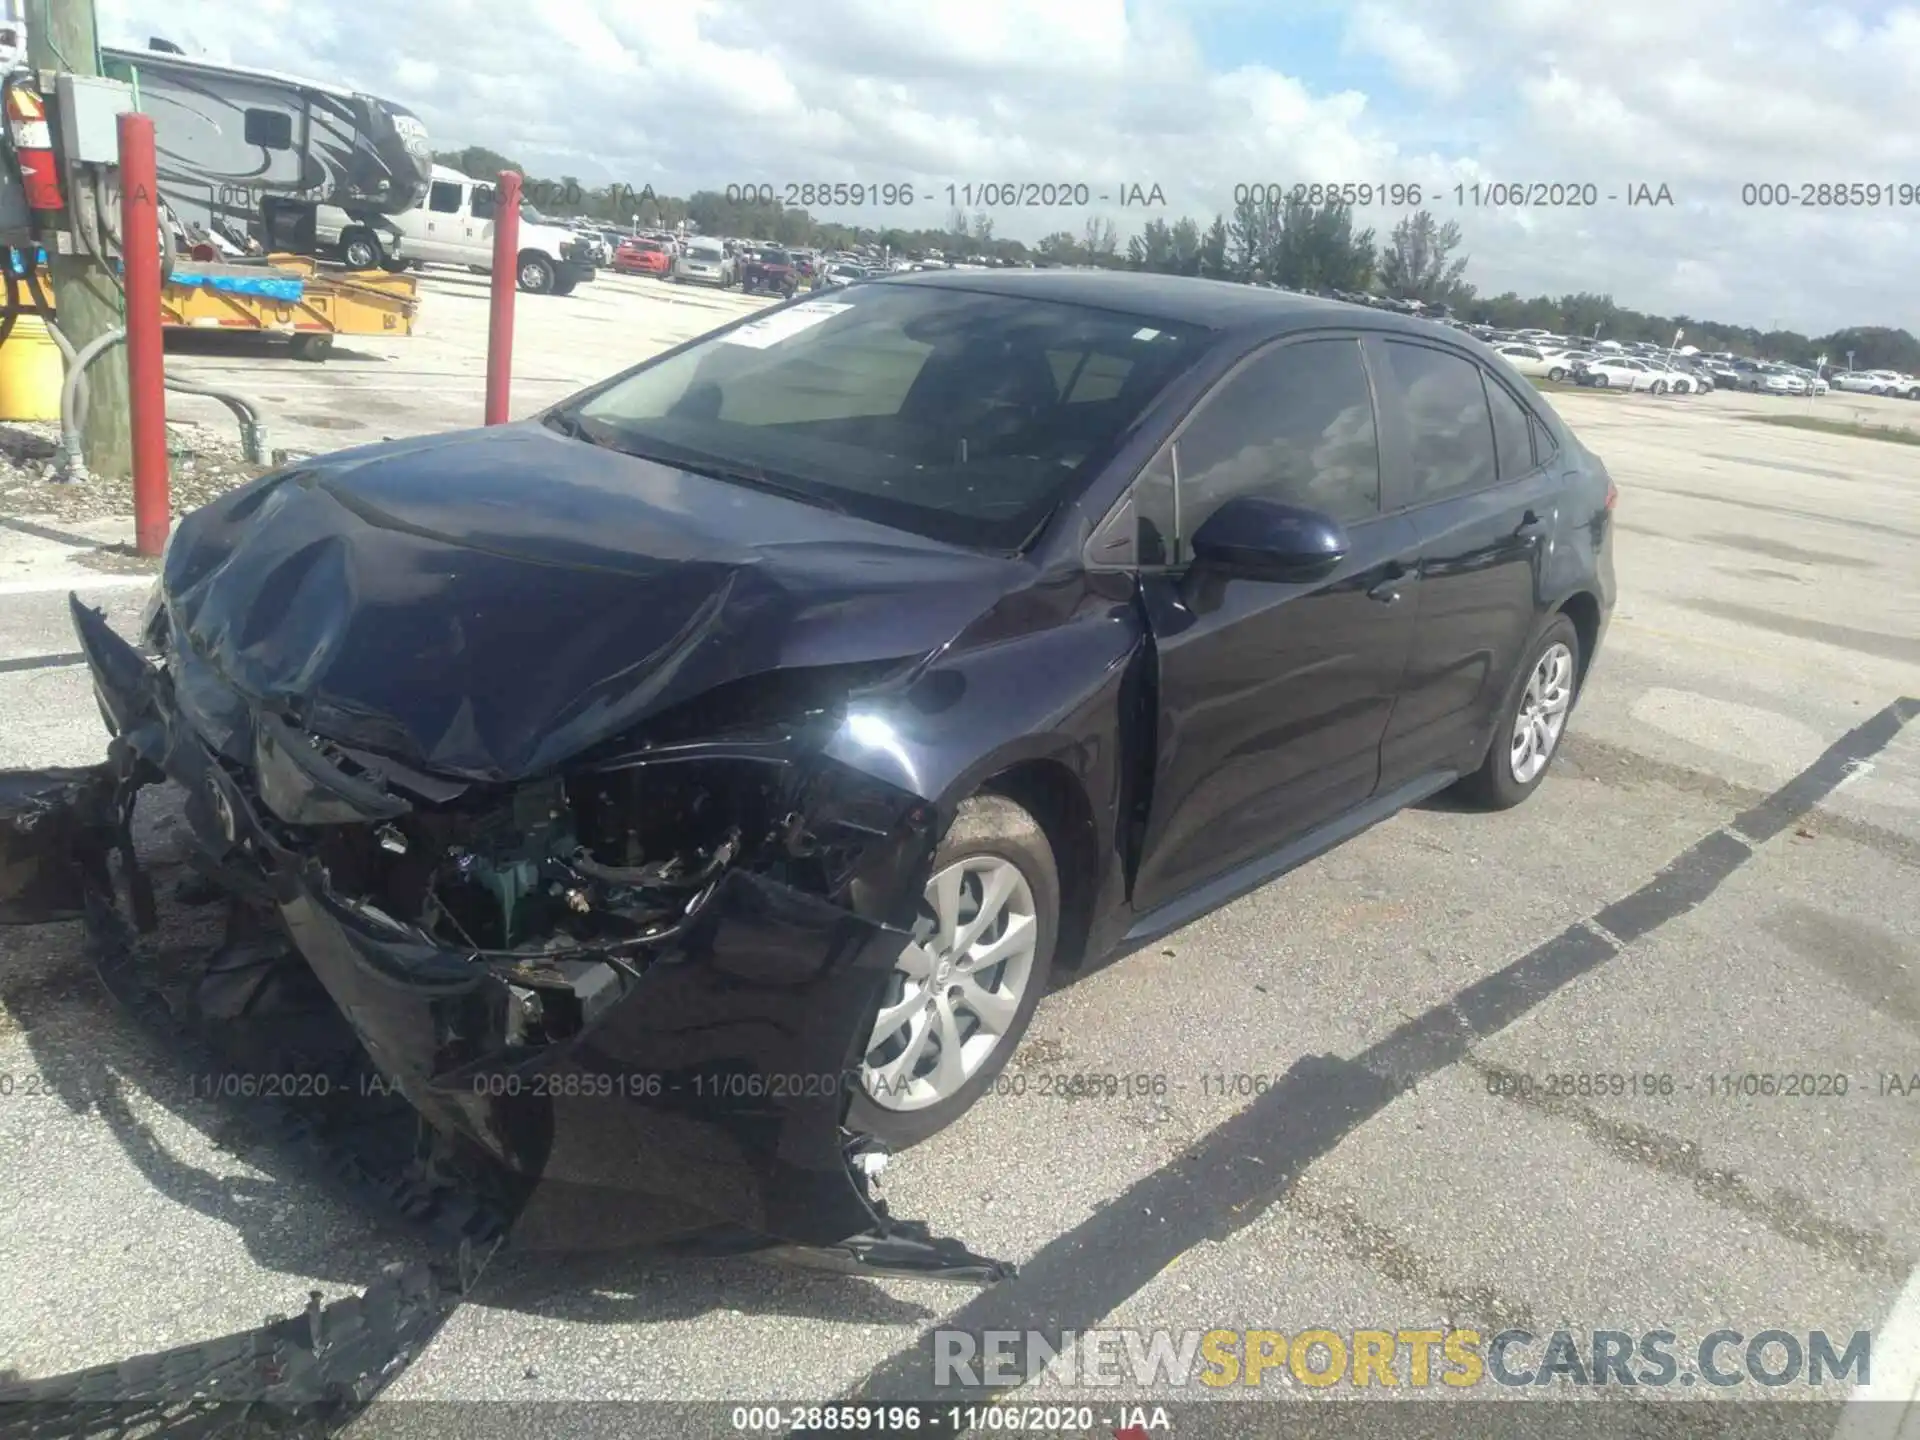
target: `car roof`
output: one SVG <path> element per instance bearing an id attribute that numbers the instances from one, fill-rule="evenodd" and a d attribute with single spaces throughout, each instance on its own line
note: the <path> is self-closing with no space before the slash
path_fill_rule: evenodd
<path id="1" fill-rule="evenodd" d="M 1120 271 L 1057 269 L 985 269 L 962 271 L 916 271 L 880 279 L 874 283 L 961 290 L 1113 310 L 1137 316 L 1212 329 L 1280 334 L 1296 329 L 1345 324 L 1427 338 L 1458 335 L 1435 322 L 1382 309 L 1221 280 Z"/>

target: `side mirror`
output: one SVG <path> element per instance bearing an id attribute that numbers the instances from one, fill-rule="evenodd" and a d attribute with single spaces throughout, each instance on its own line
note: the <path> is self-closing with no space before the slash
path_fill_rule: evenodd
<path id="1" fill-rule="evenodd" d="M 1224 502 L 1203 522 L 1190 540 L 1194 562 L 1218 572 L 1250 578 L 1283 581 L 1311 580 L 1329 573 L 1351 548 L 1341 525 L 1322 513 L 1245 494 Z"/>

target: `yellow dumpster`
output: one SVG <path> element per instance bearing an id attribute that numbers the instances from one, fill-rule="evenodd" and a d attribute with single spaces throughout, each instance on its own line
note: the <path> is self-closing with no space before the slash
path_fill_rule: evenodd
<path id="1" fill-rule="evenodd" d="M 0 343 L 0 421 L 58 421 L 60 417 L 60 396 L 64 374 L 62 356 L 40 316 L 21 314 L 4 343 Z"/>

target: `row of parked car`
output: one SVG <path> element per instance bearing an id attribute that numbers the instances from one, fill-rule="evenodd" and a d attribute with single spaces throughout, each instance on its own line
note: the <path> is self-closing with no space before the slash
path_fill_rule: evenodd
<path id="1" fill-rule="evenodd" d="M 616 272 L 651 276 L 675 282 L 707 284 L 721 288 L 739 287 L 743 292 L 791 295 L 801 290 L 843 285 L 895 271 L 928 268 L 926 264 L 902 259 L 890 262 L 854 252 L 823 252 L 746 240 L 653 233 L 618 237 L 608 263 Z"/>
<path id="2" fill-rule="evenodd" d="M 1828 379 L 1813 368 L 1722 354 L 1681 353 L 1654 346 L 1585 348 L 1556 337 L 1500 337 L 1487 337 L 1497 352 L 1523 375 L 1596 388 L 1616 388 L 1660 394 L 1690 394 L 1722 389 L 1790 396 L 1826 395 L 1833 387 L 1920 398 L 1920 381 L 1874 371 L 1875 380 L 1862 384 L 1863 376 L 1851 374 Z"/>
<path id="3" fill-rule="evenodd" d="M 1686 394 L 1710 391 L 1721 383 L 1712 369 L 1690 357 L 1641 355 L 1576 348 L 1552 348 L 1543 344 L 1511 340 L 1494 343 L 1493 348 L 1524 376 L 1600 388 L 1617 388 L 1661 394 Z"/>
<path id="4" fill-rule="evenodd" d="M 1920 378 L 1893 370 L 1877 369 L 1865 371 L 1851 371 L 1834 375 L 1831 380 L 1832 388 L 1853 393 L 1865 393 L 1920 401 Z"/>

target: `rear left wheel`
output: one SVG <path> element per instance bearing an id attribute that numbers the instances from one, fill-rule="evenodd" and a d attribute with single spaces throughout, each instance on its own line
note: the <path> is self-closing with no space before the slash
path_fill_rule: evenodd
<path id="1" fill-rule="evenodd" d="M 368 270 L 378 267 L 384 259 L 382 248 L 374 234 L 365 230 L 355 230 L 347 233 L 342 239 L 340 248 L 343 263 L 351 270 Z"/>
<path id="2" fill-rule="evenodd" d="M 1580 640 L 1576 627 L 1566 615 L 1559 615 L 1547 626 L 1529 650 L 1527 660 L 1514 681 L 1481 768 L 1460 783 L 1465 797 L 1488 809 L 1506 809 L 1520 804 L 1540 785 L 1556 752 L 1578 691 Z"/>
<path id="3" fill-rule="evenodd" d="M 918 1143 L 950 1125 L 985 1092 L 1015 1050 L 1048 983 L 1058 924 L 1060 887 L 1055 860 L 1041 825 L 1022 807 L 1001 795 L 981 794 L 964 801 L 935 857 L 913 936 L 891 973 L 861 1063 L 861 1086 L 851 1101 L 847 1125 L 898 1150 Z"/>

